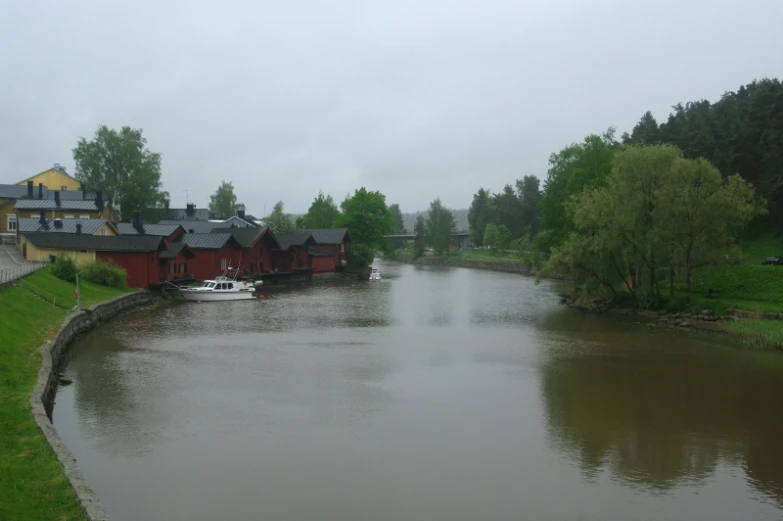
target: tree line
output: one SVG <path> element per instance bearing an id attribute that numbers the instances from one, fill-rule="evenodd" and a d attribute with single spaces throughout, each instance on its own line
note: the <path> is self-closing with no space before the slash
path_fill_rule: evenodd
<path id="1" fill-rule="evenodd" d="M 783 224 L 783 86 L 779 80 L 764 79 L 741 87 L 712 104 L 705 100 L 674 105 L 667 121 L 659 124 L 648 111 L 631 131 L 616 140 L 614 127 L 552 153 L 542 190 L 534 176 L 526 176 L 495 195 L 482 188 L 474 195 L 469 214 L 472 244 L 492 246 L 507 243 L 528 246 L 544 258 L 544 273 L 566 275 L 576 282 L 581 294 L 613 300 L 627 298 L 640 307 L 653 307 L 674 296 L 676 286 L 690 296 L 694 268 L 730 260 L 739 233 L 750 223 L 779 233 Z"/>

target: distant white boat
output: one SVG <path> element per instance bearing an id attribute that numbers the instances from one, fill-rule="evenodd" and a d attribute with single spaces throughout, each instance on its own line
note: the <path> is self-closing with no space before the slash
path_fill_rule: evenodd
<path id="1" fill-rule="evenodd" d="M 373 268 L 371 272 L 369 280 L 372 281 L 378 281 L 382 280 L 380 272 L 375 268 Z"/>
<path id="2" fill-rule="evenodd" d="M 250 283 L 238 280 L 238 271 L 228 268 L 222 276 L 217 277 L 213 280 L 205 280 L 200 287 L 184 288 L 179 288 L 184 298 L 190 301 L 201 301 L 205 302 L 220 301 L 225 301 L 248 300 L 256 297 L 255 293 L 256 289 L 262 285 L 262 281 L 258 281 L 254 283 Z"/>

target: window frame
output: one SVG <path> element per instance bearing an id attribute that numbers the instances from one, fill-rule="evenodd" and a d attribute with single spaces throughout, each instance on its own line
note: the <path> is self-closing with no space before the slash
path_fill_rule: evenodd
<path id="1" fill-rule="evenodd" d="M 7 229 L 9 232 L 13 231 L 14 232 L 18 231 L 18 219 L 16 214 L 9 214 L 7 215 L 7 219 L 6 226 L 7 224 Z"/>

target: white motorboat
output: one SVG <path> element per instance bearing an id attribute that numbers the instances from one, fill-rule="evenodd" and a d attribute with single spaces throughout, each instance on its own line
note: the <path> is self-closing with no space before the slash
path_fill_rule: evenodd
<path id="1" fill-rule="evenodd" d="M 184 298 L 190 301 L 201 301 L 205 302 L 247 300 L 255 298 L 255 291 L 262 285 L 262 281 L 251 283 L 238 280 L 238 270 L 228 268 L 224 274 L 215 278 L 214 280 L 204 280 L 201 286 L 188 288 L 179 288 Z"/>
<path id="2" fill-rule="evenodd" d="M 382 280 L 381 275 L 377 268 L 373 268 L 371 272 L 369 280 L 372 281 L 378 281 Z"/>

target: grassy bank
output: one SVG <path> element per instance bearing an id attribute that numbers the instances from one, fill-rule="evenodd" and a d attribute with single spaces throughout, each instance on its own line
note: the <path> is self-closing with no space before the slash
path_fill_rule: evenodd
<path id="1" fill-rule="evenodd" d="M 526 265 L 536 263 L 531 254 L 515 252 L 492 252 L 488 250 L 461 250 L 455 252 L 434 256 L 439 259 L 443 259 L 445 264 L 447 260 L 460 261 L 470 261 L 505 264 L 519 264 Z M 395 256 L 406 260 L 413 257 L 413 250 L 395 250 Z M 425 257 L 432 257 L 433 253 L 428 253 Z M 414 260 L 413 263 L 419 262 Z"/>
<path id="2" fill-rule="evenodd" d="M 783 349 L 783 321 L 775 320 L 765 320 L 739 320 L 726 322 L 721 326 L 726 330 L 735 335 L 740 346 L 748 349 L 771 350 L 779 350 Z"/>
<path id="3" fill-rule="evenodd" d="M 74 285 L 56 278 L 47 267 L 27 277 L 22 283 L 27 289 L 18 284 L 0 290 L 0 488 L 2 495 L 0 502 L 0 519 L 4 521 L 85 520 L 75 495 L 62 471 L 62 467 L 37 427 L 29 403 L 29 395 L 35 385 L 41 362 L 39 347 L 55 334 L 76 303 Z M 104 287 L 85 282 L 81 284 L 82 307 L 84 308 L 131 291 Z M 31 293 L 31 289 L 48 300 Z M 50 302 L 56 299 L 56 306 Z"/>

